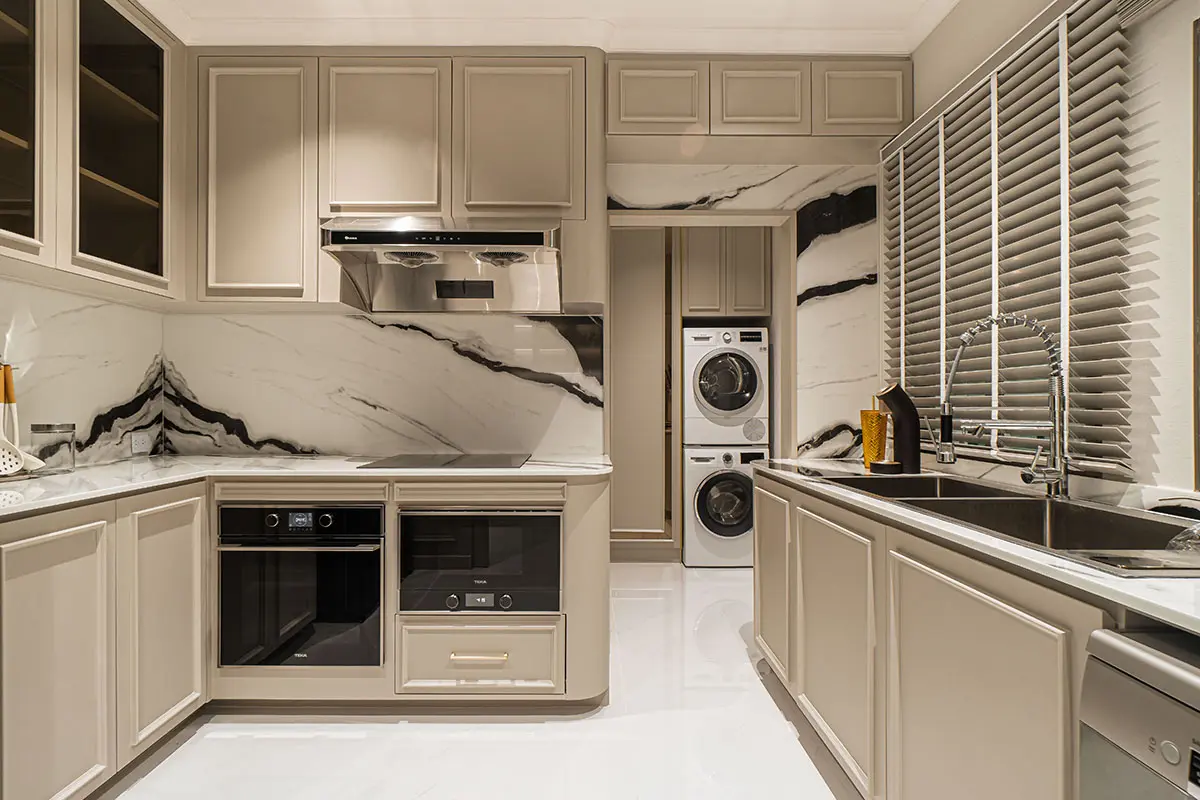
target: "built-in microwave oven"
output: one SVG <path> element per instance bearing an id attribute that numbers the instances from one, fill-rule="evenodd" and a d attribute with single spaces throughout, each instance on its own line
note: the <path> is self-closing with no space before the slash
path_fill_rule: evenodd
<path id="1" fill-rule="evenodd" d="M 437 511 L 405 511 L 400 514 L 400 611 L 556 612 L 561 610 L 562 519 L 560 511 L 441 510 Z"/>

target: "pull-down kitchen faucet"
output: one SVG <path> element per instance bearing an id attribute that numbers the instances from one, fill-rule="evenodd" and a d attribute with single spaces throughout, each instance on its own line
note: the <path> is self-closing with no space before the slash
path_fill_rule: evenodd
<path id="1" fill-rule="evenodd" d="M 1025 315 L 999 314 L 982 319 L 962 334 L 946 383 L 940 418 L 940 437 L 933 436 L 938 464 L 951 464 L 957 461 L 953 440 L 954 430 L 953 408 L 950 399 L 957 371 L 965 349 L 972 344 L 979 334 L 989 329 L 1022 326 L 1031 330 L 1044 344 L 1050 369 L 1048 399 L 1049 421 L 968 420 L 960 423 L 962 431 L 977 435 L 985 431 L 1050 431 L 1052 438 L 1046 467 L 1038 466 L 1045 448 L 1039 446 L 1030 466 L 1022 470 L 1022 479 L 1026 484 L 1046 484 L 1048 497 L 1068 497 L 1068 473 L 1065 434 L 1065 385 L 1060 348 L 1053 333 L 1040 322 Z"/>

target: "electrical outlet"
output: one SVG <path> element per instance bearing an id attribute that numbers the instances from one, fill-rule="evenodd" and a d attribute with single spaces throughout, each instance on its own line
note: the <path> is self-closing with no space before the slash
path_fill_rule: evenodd
<path id="1" fill-rule="evenodd" d="M 131 442 L 131 449 L 134 456 L 150 454 L 153 446 L 153 436 L 148 432 L 141 431 L 132 433 Z"/>

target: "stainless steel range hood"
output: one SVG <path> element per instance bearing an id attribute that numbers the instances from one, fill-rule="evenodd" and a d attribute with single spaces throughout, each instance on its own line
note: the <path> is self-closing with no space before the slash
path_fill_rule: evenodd
<path id="1" fill-rule="evenodd" d="M 504 219 L 473 220 L 451 226 L 439 218 L 401 217 L 393 218 L 337 218 L 323 224 L 323 249 L 339 261 L 343 269 L 342 302 L 373 314 L 452 311 L 539 314 L 562 314 L 560 261 L 558 245 L 559 221 Z"/>

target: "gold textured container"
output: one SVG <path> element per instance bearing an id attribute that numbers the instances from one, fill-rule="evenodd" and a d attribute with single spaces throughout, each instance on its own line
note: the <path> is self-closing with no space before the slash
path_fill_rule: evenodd
<path id="1" fill-rule="evenodd" d="M 881 410 L 862 410 L 860 414 L 863 434 L 863 449 L 864 465 L 868 470 L 873 462 L 884 460 L 886 453 L 888 422 L 889 413 Z"/>

